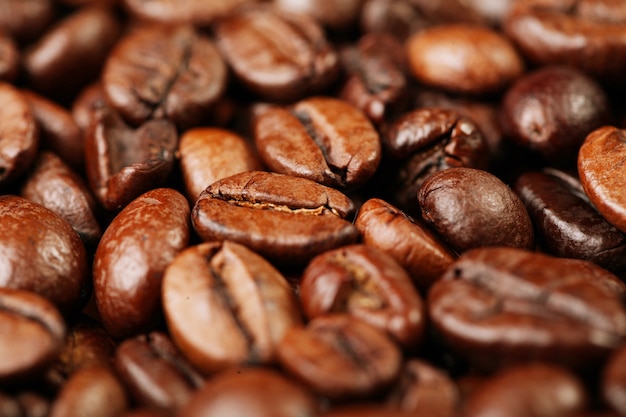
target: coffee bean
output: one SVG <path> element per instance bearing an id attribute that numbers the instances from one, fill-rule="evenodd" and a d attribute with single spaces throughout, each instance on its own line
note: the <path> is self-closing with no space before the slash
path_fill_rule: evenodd
<path id="1" fill-rule="evenodd" d="M 248 4 L 254 4 L 257 0 L 222 0 L 218 2 L 212 1 L 182 0 L 178 0 L 174 2 L 170 0 L 151 0 L 149 3 L 142 0 L 120 0 L 130 15 L 139 19 L 169 24 L 184 23 L 192 23 L 196 25 L 205 26 L 211 23 L 216 19 L 227 15 L 239 7 Z"/>
<path id="2" fill-rule="evenodd" d="M 135 199 L 119 213 L 104 232 L 94 255 L 93 274 L 94 290 L 99 313 L 108 332 L 115 337 L 129 336 L 150 329 L 160 317 L 161 307 L 161 282 L 165 268 L 174 259 L 175 255 L 187 246 L 189 239 L 189 206 L 183 195 L 173 189 L 159 188 L 147 192 Z"/>
<path id="3" fill-rule="evenodd" d="M 300 0 L 296 1 L 292 0 L 273 0 L 273 4 L 276 9 L 297 14 L 305 14 L 310 16 L 324 26 L 337 31 L 346 32 L 353 28 L 359 16 L 362 0 Z"/>
<path id="4" fill-rule="evenodd" d="M 373 176 L 379 164 L 381 156 L 380 139 L 374 127 L 360 111 L 345 101 L 323 97 L 317 97 L 300 101 L 289 109 L 278 107 L 270 107 L 257 116 L 254 123 L 254 132 L 255 142 L 260 156 L 266 165 L 275 172 L 309 179 L 330 187 L 353 188 L 363 184 Z"/>
<path id="5" fill-rule="evenodd" d="M 254 171 L 234 175 L 223 179 L 211 185 L 201 194 L 192 211 L 192 226 L 204 241 L 232 240 L 245 245 L 260 254 L 284 264 L 304 263 L 323 251 L 354 242 L 358 239 L 358 230 L 345 218 L 354 214 L 353 202 L 341 192 L 306 179 L 279 174 Z"/>
<path id="6" fill-rule="evenodd" d="M 0 30 L 0 81 L 10 82 L 15 80 L 19 74 L 21 57 L 18 47 L 9 35 Z"/>
<path id="7" fill-rule="evenodd" d="M 0 4 L 0 31 L 8 32 L 12 36 L 21 43 L 27 43 L 37 38 L 53 20 L 55 14 L 53 0 L 3 0 Z"/>
<path id="8" fill-rule="evenodd" d="M 3 393 L 0 393 L 0 414 L 4 417 L 48 417 L 50 408 L 49 399 L 37 393 L 29 391 L 22 391 L 12 395 Z"/>
<path id="9" fill-rule="evenodd" d="M 389 407 L 385 407 L 378 405 L 354 405 L 350 406 L 343 406 L 337 407 L 326 413 L 321 414 L 320 417 L 407 417 L 414 416 L 415 414 L 408 412 L 391 409 Z"/>
<path id="10" fill-rule="evenodd" d="M 609 358 L 602 372 L 601 391 L 603 397 L 605 401 L 610 407 L 621 415 L 626 414 L 626 373 L 624 373 L 626 360 L 626 348 L 620 347 L 613 352 Z"/>
<path id="11" fill-rule="evenodd" d="M 87 132 L 90 127 L 104 111 L 108 107 L 100 81 L 89 85 L 83 89 L 78 94 L 71 107 L 72 116 L 81 131 L 83 136 Z M 85 158 L 83 149 L 82 154 L 82 158 Z M 82 162 L 84 165 L 84 159 Z"/>

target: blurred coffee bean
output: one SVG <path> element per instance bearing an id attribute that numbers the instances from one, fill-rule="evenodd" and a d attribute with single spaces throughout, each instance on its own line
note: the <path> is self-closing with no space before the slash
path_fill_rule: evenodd
<path id="1" fill-rule="evenodd" d="M 119 0 L 124 6 L 130 15 L 138 19 L 151 21 L 166 24 L 189 23 L 205 27 L 219 18 L 229 14 L 238 8 L 244 5 L 251 5 L 257 2 L 257 0 L 222 0 L 218 1 L 206 0 L 152 0 L 148 2 L 141 0 Z"/>
<path id="2" fill-rule="evenodd" d="M 21 55 L 17 45 L 9 35 L 0 30 L 0 81 L 11 82 L 15 80 L 19 74 Z"/>
<path id="3" fill-rule="evenodd" d="M 32 41 L 38 37 L 52 21 L 55 16 L 54 4 L 53 0 L 0 0 L 0 31 L 7 32 L 20 43 L 26 43 Z"/>

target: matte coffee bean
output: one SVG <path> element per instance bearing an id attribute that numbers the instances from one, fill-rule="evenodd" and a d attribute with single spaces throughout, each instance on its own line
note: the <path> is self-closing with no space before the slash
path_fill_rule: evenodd
<path id="1" fill-rule="evenodd" d="M 363 113 L 346 101 L 325 97 L 315 97 L 298 102 L 290 108 L 272 107 L 260 112 L 254 122 L 254 136 L 256 146 L 263 161 L 271 170 L 283 174 L 306 178 L 330 187 L 353 188 L 362 185 L 372 177 L 378 167 L 381 157 L 381 147 L 378 133 Z"/>
<path id="2" fill-rule="evenodd" d="M 85 135 L 85 163 L 89 184 L 95 196 L 105 209 L 112 211 L 119 210 L 143 193 L 162 185 L 172 170 L 175 158 L 175 153 L 178 143 L 178 135 L 175 127 L 168 119 L 153 119 L 134 129 L 126 124 L 118 114 L 108 109 L 102 109 Z"/>
<path id="3" fill-rule="evenodd" d="M 473 94 L 486 94 L 500 91 L 523 73 L 524 67 L 522 59 L 510 41 L 500 33 L 486 27 L 466 24 L 448 24 L 426 29 L 411 36 L 407 42 L 407 57 L 412 74 L 422 83 L 456 93 Z"/>
<path id="4" fill-rule="evenodd" d="M 65 220 L 49 209 L 20 197 L 9 195 L 0 196 L 0 264 L 5 266 L 0 271 L 0 287 L 26 290 L 35 292 L 54 304 L 65 315 L 70 316 L 84 307 L 90 295 L 90 284 L 88 277 L 87 255 L 83 244 L 78 235 Z"/>
<path id="5" fill-rule="evenodd" d="M 434 283 L 454 260 L 456 256 L 431 230 L 418 220 L 410 217 L 397 208 L 381 199 L 372 198 L 361 205 L 354 222 L 362 237 L 362 241 L 367 245 L 380 249 L 390 255 L 409 272 L 411 278 L 419 290 L 426 291 Z"/>
<path id="6" fill-rule="evenodd" d="M 482 170 L 467 168 L 451 168 L 431 175 L 424 183 L 418 193 L 418 200 L 422 213 L 422 218 L 458 252 L 462 252 L 472 248 L 492 246 L 505 246 L 526 249 L 532 249 L 534 245 L 534 235 L 533 226 L 523 203 L 511 189 L 494 175 Z"/>
<path id="7" fill-rule="evenodd" d="M 0 288 L 0 384 L 4 385 L 19 382 L 23 382 L 35 376 L 54 360 L 59 353 L 63 344 L 66 330 L 63 318 L 52 304 L 40 296 L 28 291 Z"/>
<path id="8" fill-rule="evenodd" d="M 108 103 L 132 124 L 139 125 L 153 118 L 168 118 L 182 130 L 202 123 L 207 113 L 222 95 L 226 86 L 227 68 L 213 42 L 190 26 L 168 26 L 144 25 L 129 32 L 119 41 L 109 55 L 102 70 L 101 81 Z"/>
<path id="9" fill-rule="evenodd" d="M 601 392 L 605 402 L 620 415 L 626 415 L 626 347 L 620 347 L 611 354 L 602 372 L 601 388 Z"/>
<path id="10" fill-rule="evenodd" d="M 205 241 L 232 240 L 245 245 L 262 255 L 283 264 L 303 264 L 325 250 L 356 242 L 358 235 L 356 228 L 346 219 L 354 214 L 354 203 L 341 192 L 306 179 L 273 173 L 254 171 L 234 175 L 223 179 L 211 185 L 201 194 L 192 211 L 192 224 L 199 236 Z"/>
<path id="11" fill-rule="evenodd" d="M 19 73 L 21 56 L 18 47 L 9 35 L 0 30 L 0 81 L 11 82 L 15 80 Z"/>
<path id="12" fill-rule="evenodd" d="M 626 184 L 624 174 L 623 158 L 626 153 L 626 135 L 625 131 L 613 126 L 605 126 L 595 130 L 588 135 L 580 148 L 578 155 L 578 172 L 582 186 L 589 199 L 604 218 L 622 232 L 626 232 L 626 195 L 621 191 Z"/>
<path id="13" fill-rule="evenodd" d="M 327 40 L 321 26 L 312 18 L 305 15 L 282 12 L 267 7 L 244 9 L 218 21 L 214 28 L 218 45 L 224 57 L 239 80 L 250 90 L 264 98 L 272 100 L 289 101 L 298 100 L 309 94 L 318 93 L 335 80 L 339 73 L 339 58 L 333 47 Z"/>
<path id="14" fill-rule="evenodd" d="M 468 417 L 488 416 L 499 417 L 544 417 L 571 416 L 586 409 L 587 397 L 584 387 L 575 375 L 562 368 L 552 365 L 541 363 L 531 363 L 510 368 L 500 372 L 489 379 L 470 397 L 464 408 L 464 415 Z"/>
<path id="15" fill-rule="evenodd" d="M 410 349 L 417 347 L 424 335 L 425 327 L 424 306 L 406 271 L 389 255 L 375 248 L 364 245 L 351 245 L 321 253 L 309 263 L 302 275 L 300 287 L 300 296 L 303 310 L 309 319 L 332 313 L 348 313 L 388 333 L 403 346 Z"/>
<path id="16" fill-rule="evenodd" d="M 622 303 L 626 287 L 617 277 L 590 262 L 553 257 L 512 248 L 481 248 L 464 253 L 431 289 L 428 299 L 429 315 L 435 328 L 453 350 L 476 366 L 491 369 L 525 361 L 544 360 L 578 369 L 592 369 L 614 349 L 622 344 L 626 335 L 626 311 Z"/>
<path id="17" fill-rule="evenodd" d="M 191 417 L 229 417 L 244 416 L 267 417 L 312 417 L 317 416 L 318 407 L 314 396 L 305 388 L 295 381 L 289 379 L 279 372 L 265 368 L 248 368 L 244 367 L 218 374 L 209 380 L 191 399 L 180 415 Z"/>
<path id="18" fill-rule="evenodd" d="M 178 253 L 187 246 L 190 235 L 189 217 L 190 211 L 188 202 L 183 195 L 173 189 L 159 188 L 147 192 L 135 199 L 116 216 L 105 231 L 94 254 L 93 275 L 95 298 L 102 321 L 108 332 L 115 337 L 130 336 L 149 329 L 157 323 L 161 312 L 161 283 L 165 269 Z"/>
<path id="19" fill-rule="evenodd" d="M 219 18 L 229 14 L 239 7 L 248 4 L 254 4 L 257 0 L 232 0 L 210 1 L 184 0 L 152 0 L 148 2 L 141 0 L 120 0 L 130 15 L 142 20 L 160 22 L 165 24 L 188 23 L 205 27 Z"/>
<path id="20" fill-rule="evenodd" d="M 301 324 L 301 317 L 297 301 L 287 281 L 269 262 L 240 244 L 226 241 L 222 243 L 207 243 L 192 247 L 179 254 L 167 268 L 163 281 L 163 303 L 168 329 L 174 342 L 192 363 L 206 374 L 229 367 L 245 364 L 269 363 L 275 360 L 276 348 L 286 332 L 292 327 Z"/>
<path id="21" fill-rule="evenodd" d="M 386 333 L 359 319 L 343 314 L 337 314 L 317 317 L 309 322 L 306 327 L 293 327 L 287 331 L 278 348 L 278 355 L 281 366 L 295 376 L 316 392 L 330 398 L 339 399 L 368 396 L 379 392 L 390 385 L 400 372 L 402 361 L 402 355 L 397 345 Z"/>

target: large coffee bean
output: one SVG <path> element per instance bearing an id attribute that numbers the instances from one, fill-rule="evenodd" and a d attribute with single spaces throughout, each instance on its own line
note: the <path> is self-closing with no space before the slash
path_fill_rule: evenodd
<path id="1" fill-rule="evenodd" d="M 203 192 L 193 208 L 192 223 L 195 230 L 204 241 L 231 240 L 244 244 L 256 252 L 280 263 L 304 263 L 323 251 L 357 241 L 358 231 L 346 218 L 353 214 L 354 206 L 351 200 L 340 192 L 307 179 L 272 173 L 254 171 L 234 175 L 223 179 L 211 185 Z"/>
<path id="2" fill-rule="evenodd" d="M 288 330 L 301 322 L 300 312 L 294 294 L 284 277 L 267 261 L 244 246 L 231 242 L 207 243 L 192 247 L 179 254 L 167 268 L 163 282 L 163 305 L 169 331 L 175 343 L 191 362 L 203 371 L 208 373 L 231 366 L 247 363 L 266 363 L 274 361 L 276 347 Z"/>
<path id="3" fill-rule="evenodd" d="M 189 204 L 183 195 L 173 189 L 159 188 L 143 194 L 128 205 L 114 219 L 103 234 L 94 256 L 93 275 L 95 298 L 102 321 L 109 333 L 115 337 L 129 336 L 150 329 L 159 320 L 161 309 L 161 282 L 165 268 L 188 243 L 190 234 L 189 219 Z"/>

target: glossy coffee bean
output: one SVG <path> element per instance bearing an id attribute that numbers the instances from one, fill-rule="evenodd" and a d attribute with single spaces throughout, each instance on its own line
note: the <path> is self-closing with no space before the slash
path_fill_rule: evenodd
<path id="1" fill-rule="evenodd" d="M 151 328 L 160 317 L 161 307 L 161 283 L 164 270 L 177 254 L 187 246 L 190 233 L 189 220 L 189 205 L 184 196 L 173 189 L 159 188 L 143 194 L 126 206 L 113 220 L 103 234 L 94 256 L 93 275 L 95 298 L 102 321 L 108 332 L 115 337 L 122 337 L 136 334 Z"/>
<path id="2" fill-rule="evenodd" d="M 166 334 L 159 332 L 153 332 L 146 335 L 141 335 L 124 341 L 118 347 L 115 356 L 115 368 L 120 378 L 128 388 L 136 403 L 149 408 L 157 410 L 169 415 L 173 415 L 186 404 L 194 391 L 204 383 L 203 379 L 178 350 Z"/>
<path id="3" fill-rule="evenodd" d="M 255 118 L 254 127 L 255 144 L 264 163 L 275 172 L 309 179 L 329 187 L 352 188 L 362 185 L 372 177 L 378 167 L 381 157 L 381 147 L 378 133 L 363 113 L 345 101 L 327 97 L 315 97 L 298 102 L 290 108 L 272 107 L 265 109 Z"/>
<path id="4" fill-rule="evenodd" d="M 493 93 L 501 90 L 522 74 L 524 67 L 523 61 L 510 41 L 500 33 L 486 27 L 466 24 L 449 24 L 426 29 L 411 36 L 406 45 L 408 62 L 413 75 L 422 83 L 456 93 L 475 94 Z"/>
<path id="5" fill-rule="evenodd" d="M 327 40 L 321 26 L 310 16 L 278 11 L 267 7 L 244 9 L 218 21 L 214 28 L 219 48 L 238 79 L 250 90 L 266 99 L 284 101 L 298 100 L 309 94 L 317 93 L 329 85 L 339 74 L 339 58 L 333 47 Z"/>
<path id="6" fill-rule="evenodd" d="M 604 218 L 622 232 L 626 232 L 626 196 L 621 191 L 626 183 L 622 174 L 625 169 L 623 165 L 623 157 L 626 153 L 626 135 L 625 131 L 613 126 L 606 126 L 595 130 L 587 136 L 579 151 L 578 158 L 578 172 L 582 186 L 589 199 Z"/>
<path id="7" fill-rule="evenodd" d="M 358 19 L 362 0 L 273 0 L 272 4 L 276 9 L 297 14 L 305 14 L 313 18 L 325 27 L 338 31 L 348 32 L 354 26 Z"/>
<path id="8" fill-rule="evenodd" d="M 337 314 L 317 317 L 309 322 L 306 327 L 293 327 L 287 331 L 278 348 L 278 355 L 281 366 L 319 394 L 336 399 L 363 397 L 374 394 L 389 386 L 399 374 L 402 362 L 401 352 L 392 339 L 383 332 L 359 319 L 343 314 Z"/>
<path id="9" fill-rule="evenodd" d="M 126 124 L 118 114 L 108 109 L 104 109 L 96 115 L 95 120 L 85 134 L 85 167 L 90 186 L 95 196 L 105 209 L 112 211 L 119 210 L 143 193 L 155 188 L 163 183 L 172 170 L 178 141 L 178 137 L 175 126 L 167 119 L 156 119 L 148 121 L 135 129 Z"/>
<path id="10" fill-rule="evenodd" d="M 559 258 L 510 248 L 481 248 L 464 253 L 431 289 L 428 300 L 430 318 L 434 326 L 452 349 L 478 367 L 494 368 L 525 361 L 544 360 L 578 369 L 591 369 L 611 351 L 622 344 L 626 333 L 626 312 L 621 302 L 626 290 L 626 286 L 611 273 L 587 261 Z"/>
<path id="11" fill-rule="evenodd" d="M 626 267 L 626 235 L 607 222 L 591 203 L 585 194 L 578 179 L 556 170 L 546 170 L 542 172 L 534 171 L 525 173 L 518 178 L 515 184 L 515 191 L 526 206 L 541 241 L 550 253 L 562 257 L 588 260 L 612 271 L 623 271 Z"/>
<path id="12" fill-rule="evenodd" d="M 0 319 L 0 384 L 4 385 L 19 382 L 23 382 L 35 376 L 54 360 L 60 351 L 64 340 L 66 329 L 63 318 L 52 304 L 40 296 L 28 291 L 0 288 L 0 303 L 1 307 Z"/>
<path id="13" fill-rule="evenodd" d="M 532 250 L 534 243 L 534 233 L 530 218 L 522 202 L 510 188 L 494 175 L 482 170 L 467 168 L 451 168 L 431 175 L 424 183 L 418 193 L 418 200 L 422 213 L 422 218 L 442 236 L 458 253 L 477 247 L 498 246 L 506 246 Z"/>
<path id="14" fill-rule="evenodd" d="M 128 11 L 130 15 L 139 19 L 168 24 L 185 23 L 190 23 L 201 26 L 206 26 L 218 18 L 229 14 L 237 8 L 246 4 L 253 4 L 257 0 L 223 0 L 219 1 L 175 0 L 154 0 L 147 2 L 140 0 L 119 0 Z"/>
<path id="15" fill-rule="evenodd" d="M 575 375 L 562 368 L 542 363 L 532 363 L 509 368 L 500 372 L 489 379 L 470 397 L 464 408 L 464 415 L 468 417 L 475 417 L 487 415 L 497 417 L 546 417 L 571 416 L 586 409 L 587 397 L 584 387 Z"/>
<path id="16" fill-rule="evenodd" d="M 268 417 L 316 417 L 318 407 L 314 396 L 305 388 L 295 381 L 274 370 L 267 368 L 247 368 L 243 367 L 221 373 L 209 380 L 191 399 L 180 415 L 191 417 L 230 417 L 243 416 Z"/>
<path id="17" fill-rule="evenodd" d="M 588 133 L 609 122 L 609 105 L 607 97 L 599 85 L 593 80 L 577 70 L 568 67 L 554 66 L 547 67 L 528 73 L 521 77 L 509 88 L 504 97 L 501 112 L 506 135 L 517 143 L 539 153 L 552 162 L 568 163 L 575 160 L 578 150 Z"/>
<path id="18" fill-rule="evenodd" d="M 170 334 L 175 343 L 191 362 L 206 373 L 238 365 L 274 362 L 277 345 L 289 329 L 301 323 L 300 311 L 294 295 L 287 281 L 269 262 L 240 244 L 226 241 L 222 243 L 206 243 L 189 248 L 177 256 L 167 268 L 163 281 L 163 305 Z"/>
<path id="19" fill-rule="evenodd" d="M 380 249 L 393 257 L 408 272 L 418 289 L 425 291 L 434 283 L 454 260 L 455 255 L 431 230 L 418 220 L 411 218 L 397 208 L 381 199 L 372 198 L 361 205 L 354 222 L 362 237 L 362 241 L 367 245 Z"/>
<path id="20" fill-rule="evenodd" d="M 95 82 L 82 89 L 77 95 L 71 106 L 71 112 L 74 120 L 82 133 L 82 136 L 104 111 L 108 107 L 104 93 L 100 82 Z M 83 149 L 82 154 L 82 159 L 85 158 Z"/>
<path id="21" fill-rule="evenodd" d="M 119 41 L 109 55 L 102 71 L 101 80 L 105 95 L 110 105 L 132 124 L 139 125 L 150 119 L 159 118 L 168 118 L 182 129 L 201 124 L 214 103 L 221 97 L 226 85 L 227 69 L 224 62 L 212 41 L 189 26 L 168 26 L 144 25 L 129 32 Z"/>
<path id="22" fill-rule="evenodd" d="M 234 175 L 223 179 L 211 185 L 201 194 L 192 211 L 192 224 L 199 236 L 205 241 L 232 240 L 241 243 L 269 259 L 285 264 L 303 263 L 308 261 L 321 252 L 346 244 L 354 243 L 358 237 L 357 229 L 347 220 L 354 212 L 353 202 L 341 192 L 306 179 L 273 173 L 254 171 Z"/>
<path id="23" fill-rule="evenodd" d="M 11 82 L 17 78 L 20 68 L 20 62 L 21 56 L 17 45 L 9 35 L 0 30 L 0 81 Z"/>
<path id="24" fill-rule="evenodd" d="M 364 245 L 350 245 L 322 253 L 313 259 L 303 272 L 300 287 L 300 295 L 303 311 L 309 319 L 331 313 L 348 313 L 388 333 L 406 348 L 414 348 L 421 342 L 425 328 L 424 306 L 420 297 L 405 270 L 389 255 L 375 248 Z"/>
<path id="25" fill-rule="evenodd" d="M 84 245 L 76 233 L 67 222 L 54 212 L 38 204 L 17 196 L 5 195 L 0 198 L 0 263 L 6 266 L 0 270 L 0 287 L 11 288 L 32 291 L 40 295 L 57 306 L 62 313 L 69 316 L 81 309 L 88 300 L 90 285 L 88 278 L 87 256 Z"/>

